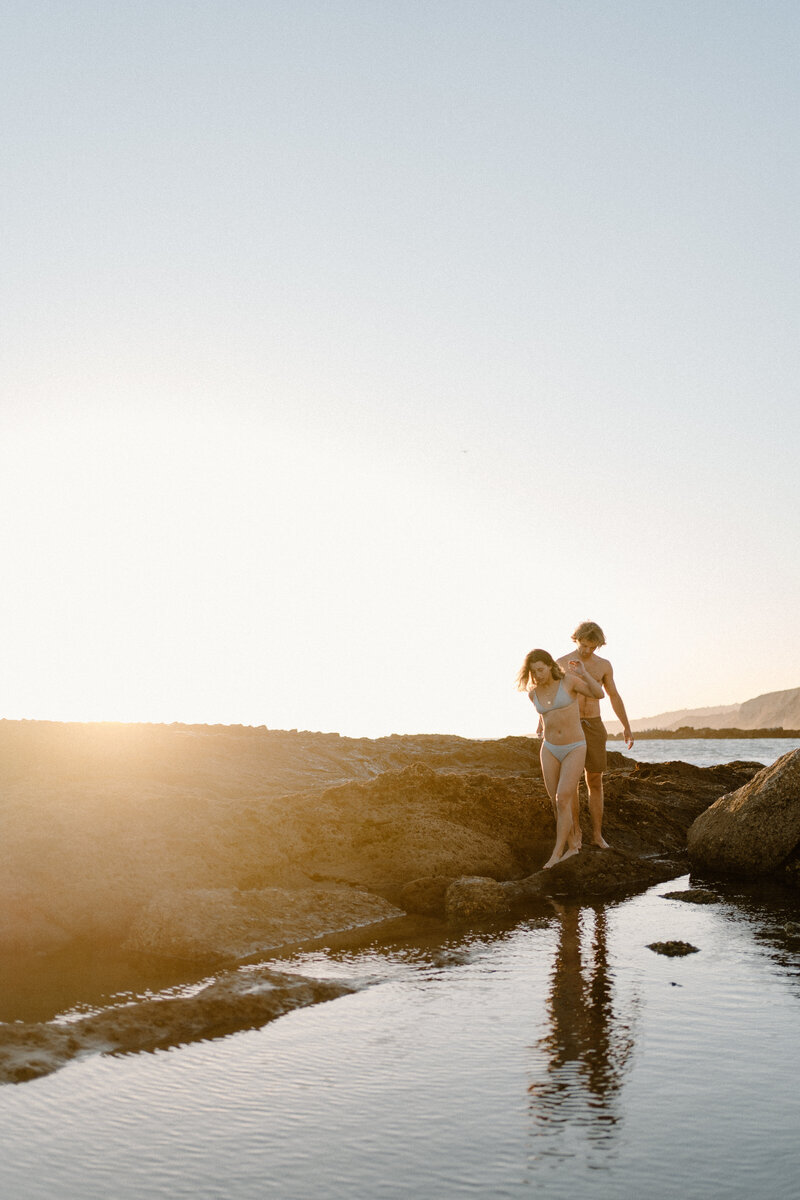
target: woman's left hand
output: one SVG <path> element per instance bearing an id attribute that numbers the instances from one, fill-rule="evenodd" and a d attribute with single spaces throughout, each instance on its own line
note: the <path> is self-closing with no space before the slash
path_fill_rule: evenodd
<path id="1" fill-rule="evenodd" d="M 568 665 L 570 671 L 575 674 L 581 676 L 586 676 L 586 670 L 584 664 L 579 660 L 569 660 Z"/>

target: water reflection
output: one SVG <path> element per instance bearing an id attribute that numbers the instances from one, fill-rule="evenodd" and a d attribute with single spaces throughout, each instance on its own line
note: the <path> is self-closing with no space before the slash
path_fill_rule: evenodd
<path id="1" fill-rule="evenodd" d="M 558 940 L 547 1002 L 548 1033 L 538 1042 L 537 1078 L 529 1087 L 531 1112 L 538 1135 L 562 1135 L 568 1128 L 582 1127 L 588 1139 L 596 1144 L 609 1144 L 623 1115 L 619 1096 L 634 1046 L 633 1029 L 636 1007 L 635 997 L 624 1002 L 615 992 L 613 973 L 609 970 L 606 906 L 583 907 L 552 901 L 558 920 Z"/>

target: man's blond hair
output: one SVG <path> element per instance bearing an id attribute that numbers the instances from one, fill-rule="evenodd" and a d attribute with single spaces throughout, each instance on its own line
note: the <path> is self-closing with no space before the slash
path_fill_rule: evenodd
<path id="1" fill-rule="evenodd" d="M 607 643 L 602 629 L 596 622 L 590 621 L 583 621 L 575 630 L 572 636 L 572 640 L 577 643 L 582 640 L 595 643 L 597 647 L 601 647 Z"/>

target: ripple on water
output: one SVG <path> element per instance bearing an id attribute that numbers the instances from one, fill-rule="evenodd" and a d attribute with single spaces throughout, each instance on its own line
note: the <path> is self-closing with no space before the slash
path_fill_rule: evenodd
<path id="1" fill-rule="evenodd" d="M 293 957 L 289 969 L 368 983 L 359 993 L 293 1013 L 262 1029 L 170 1051 L 74 1063 L 56 1075 L 0 1092 L 0 1110 L 9 1148 L 0 1164 L 2 1191 L 18 1200 L 169 1197 L 216 1200 L 437 1197 L 635 1197 L 792 1197 L 800 1161 L 796 1135 L 800 1117 L 793 1062 L 800 1015 L 796 950 L 782 943 L 783 964 L 763 931 L 778 928 L 786 915 L 729 897 L 706 907 L 665 900 L 658 893 L 682 887 L 683 879 L 624 903 L 583 907 L 559 905 L 544 918 L 471 934 L 437 946 Z M 701 952 L 686 959 L 664 959 L 647 950 L 647 942 L 671 938 L 692 941 Z"/>

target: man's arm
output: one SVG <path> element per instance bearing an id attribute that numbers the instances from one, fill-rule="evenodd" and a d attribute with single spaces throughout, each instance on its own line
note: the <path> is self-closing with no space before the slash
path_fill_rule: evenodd
<path id="1" fill-rule="evenodd" d="M 608 669 L 603 678 L 604 687 L 612 708 L 623 727 L 623 739 L 627 748 L 632 749 L 634 742 L 629 722 L 623 701 L 617 689 L 613 676 L 613 671 L 609 663 Z"/>

